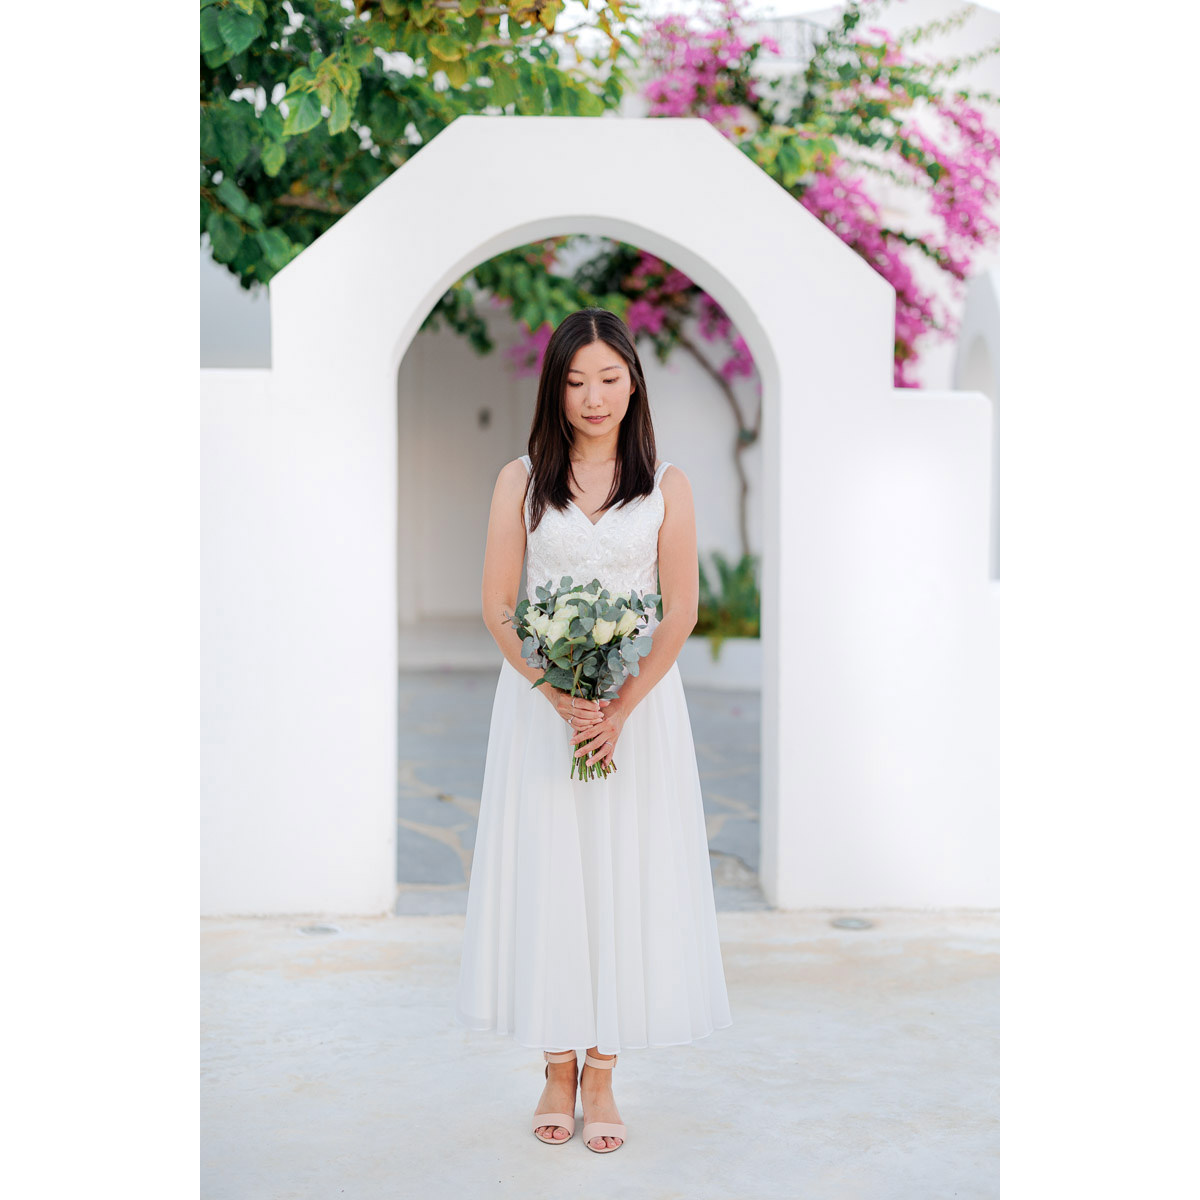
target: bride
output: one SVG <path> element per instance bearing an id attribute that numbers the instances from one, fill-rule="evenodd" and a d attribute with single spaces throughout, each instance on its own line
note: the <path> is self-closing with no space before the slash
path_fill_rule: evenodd
<path id="1" fill-rule="evenodd" d="M 717 928 L 701 792 L 690 722 L 676 657 L 697 622 L 698 572 L 694 506 L 689 480 L 677 466 L 658 461 L 645 380 L 631 334 L 617 315 L 591 307 L 565 317 L 546 346 L 527 454 L 505 465 L 497 478 L 489 518 L 482 586 L 483 617 L 503 656 L 492 714 L 469 888 L 456 1015 L 467 1028 L 513 1035 L 519 1044 L 544 1050 L 545 1085 L 533 1116 L 533 1131 L 543 1143 L 562 1144 L 574 1134 L 577 1089 L 583 1105 L 583 1144 L 600 1153 L 618 1149 L 627 1134 L 612 1093 L 612 1072 L 619 1050 L 687 1044 L 731 1023 Z M 662 617 L 651 622 L 652 646 L 635 675 L 622 678 L 616 700 L 590 701 L 535 681 L 542 672 L 524 661 L 512 624 L 524 560 L 527 597 L 540 585 L 598 581 L 612 592 L 661 593 Z M 616 760 L 617 772 L 589 781 L 569 778 L 571 753 L 596 763 Z"/>

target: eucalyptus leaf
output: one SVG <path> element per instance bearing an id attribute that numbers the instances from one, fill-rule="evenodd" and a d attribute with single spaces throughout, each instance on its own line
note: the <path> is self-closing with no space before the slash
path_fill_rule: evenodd
<path id="1" fill-rule="evenodd" d="M 545 673 L 547 681 L 553 686 L 565 691 L 570 691 L 574 684 L 573 674 L 569 670 L 556 666 L 550 666 Z"/>

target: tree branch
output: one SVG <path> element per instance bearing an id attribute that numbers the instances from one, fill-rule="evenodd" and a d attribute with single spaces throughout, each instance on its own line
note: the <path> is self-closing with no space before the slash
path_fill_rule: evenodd
<path id="1" fill-rule="evenodd" d="M 299 208 L 336 215 L 341 215 L 349 211 L 347 207 L 327 201 L 312 193 L 303 193 L 295 195 L 288 193 L 275 198 L 272 203 L 277 206 Z"/>

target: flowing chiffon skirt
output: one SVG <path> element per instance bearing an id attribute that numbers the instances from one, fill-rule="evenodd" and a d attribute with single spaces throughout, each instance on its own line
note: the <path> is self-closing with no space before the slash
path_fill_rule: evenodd
<path id="1" fill-rule="evenodd" d="M 614 755 L 618 770 L 607 779 L 584 782 L 570 778 L 571 728 L 517 670 L 504 660 L 496 687 L 471 874 L 457 998 L 457 1020 L 472 1030 L 493 1030 L 531 1048 L 561 1050 L 597 1047 L 600 1052 L 690 1043 L 732 1023 L 720 950 L 701 790 L 685 693 L 676 663 L 642 699 L 625 723 Z"/>

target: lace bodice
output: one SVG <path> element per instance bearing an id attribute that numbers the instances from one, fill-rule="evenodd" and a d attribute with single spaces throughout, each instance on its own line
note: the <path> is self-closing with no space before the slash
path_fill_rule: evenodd
<path id="1" fill-rule="evenodd" d="M 659 484 L 670 463 L 662 462 L 655 474 L 652 492 L 631 502 L 617 504 L 605 511 L 595 523 L 572 501 L 564 511 L 548 506 L 536 530 L 529 532 L 530 502 L 526 497 L 525 522 L 527 534 L 526 597 L 535 600 L 535 588 L 549 580 L 557 587 L 563 575 L 569 575 L 575 583 L 589 583 L 594 577 L 613 593 L 635 590 L 640 594 L 657 591 L 658 534 L 665 514 L 665 503 Z M 527 454 L 520 458 L 529 473 L 532 464 Z"/>

